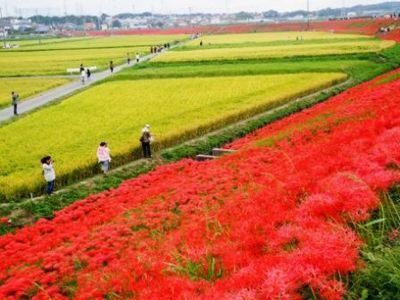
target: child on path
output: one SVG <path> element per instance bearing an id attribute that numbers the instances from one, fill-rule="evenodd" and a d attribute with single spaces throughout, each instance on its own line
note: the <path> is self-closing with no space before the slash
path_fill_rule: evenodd
<path id="1" fill-rule="evenodd" d="M 140 54 L 138 53 L 136 53 L 136 63 L 139 63 L 140 61 Z"/>
<path id="2" fill-rule="evenodd" d="M 112 74 L 114 70 L 114 66 L 113 61 L 110 61 L 109 66 L 111 72 Z"/>
<path id="3" fill-rule="evenodd" d="M 86 71 L 87 80 L 90 80 L 91 74 L 91 72 L 89 68 L 87 68 Z"/>
<path id="4" fill-rule="evenodd" d="M 130 53 L 127 53 L 127 64 L 130 65 L 131 61 Z"/>
<path id="5" fill-rule="evenodd" d="M 54 191 L 56 175 L 55 176 L 55 171 L 53 165 L 53 161 L 51 157 L 52 156 L 46 156 L 41 159 L 41 160 L 43 171 L 44 178 L 47 183 L 47 186 L 46 191 L 47 195 L 51 195 Z"/>
<path id="6" fill-rule="evenodd" d="M 152 154 L 151 153 L 151 147 L 150 145 L 153 140 L 153 138 L 150 131 L 150 125 L 146 125 L 142 130 L 142 135 L 140 139 L 141 145 L 142 143 L 143 154 L 144 158 L 151 158 Z"/>
<path id="7" fill-rule="evenodd" d="M 106 142 L 102 142 L 98 148 L 97 151 L 97 156 L 98 160 L 101 165 L 101 168 L 104 174 L 106 174 L 109 170 L 111 159 L 110 154 L 110 150 Z"/>
<path id="8" fill-rule="evenodd" d="M 17 110 L 19 98 L 19 95 L 17 93 L 13 91 L 11 94 L 12 98 L 12 103 L 14 115 L 17 116 L 18 114 L 18 110 Z"/>

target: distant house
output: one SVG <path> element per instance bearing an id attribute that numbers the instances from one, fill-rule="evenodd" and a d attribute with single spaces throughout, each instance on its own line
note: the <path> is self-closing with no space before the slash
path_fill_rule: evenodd
<path id="1" fill-rule="evenodd" d="M 120 20 L 122 28 L 127 29 L 145 29 L 149 27 L 146 19 L 134 18 L 130 18 L 132 19 L 128 19 Z"/>
<path id="2" fill-rule="evenodd" d="M 33 27 L 32 21 L 29 19 L 23 19 L 15 18 L 10 20 L 11 29 L 14 31 L 18 31 L 22 32 L 31 30 Z"/>
<path id="3" fill-rule="evenodd" d="M 37 34 L 48 34 L 51 30 L 51 28 L 50 27 L 46 25 L 38 24 L 35 29 L 34 32 Z"/>
<path id="4" fill-rule="evenodd" d="M 80 27 L 73 23 L 68 23 L 70 22 L 66 23 L 63 25 L 63 29 L 66 30 L 78 30 L 79 28 Z"/>

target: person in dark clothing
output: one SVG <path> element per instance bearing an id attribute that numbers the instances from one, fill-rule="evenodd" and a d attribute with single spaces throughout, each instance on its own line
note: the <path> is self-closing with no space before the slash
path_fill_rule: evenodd
<path id="1" fill-rule="evenodd" d="M 17 110 L 18 106 L 19 96 L 16 92 L 13 91 L 11 94 L 12 98 L 12 103 L 14 115 L 17 116 L 18 114 L 18 108 Z"/>
<path id="2" fill-rule="evenodd" d="M 86 71 L 87 79 L 90 80 L 91 74 L 91 72 L 89 68 L 87 68 Z"/>
<path id="3" fill-rule="evenodd" d="M 114 70 L 114 66 L 113 61 L 110 61 L 109 67 L 111 72 L 112 74 Z"/>
<path id="4" fill-rule="evenodd" d="M 127 64 L 130 65 L 131 61 L 130 53 L 127 53 Z"/>
<path id="5" fill-rule="evenodd" d="M 83 73 L 81 72 L 85 70 L 85 69 L 82 63 L 80 66 L 80 73 Z"/>
<path id="6" fill-rule="evenodd" d="M 143 128 L 142 133 L 142 135 L 140 139 L 141 145 L 142 143 L 143 154 L 144 158 L 151 158 L 152 154 L 151 153 L 151 143 L 153 139 L 153 138 L 150 131 L 150 127 L 151 126 L 147 125 Z"/>

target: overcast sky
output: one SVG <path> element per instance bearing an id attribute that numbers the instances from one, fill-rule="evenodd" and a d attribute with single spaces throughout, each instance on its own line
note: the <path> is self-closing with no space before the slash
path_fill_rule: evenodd
<path id="1" fill-rule="evenodd" d="M 0 0 L 0 5 L 3 11 L 3 15 L 7 16 L 12 15 L 22 16 L 32 15 L 37 13 L 45 15 L 62 15 L 66 12 L 69 14 L 93 14 L 98 15 L 103 12 L 110 14 L 114 14 L 122 12 L 136 12 L 151 11 L 155 13 L 187 13 L 190 9 L 194 12 L 219 12 L 256 11 L 263 11 L 271 9 L 282 11 L 288 11 L 306 8 L 307 0 Z M 358 4 L 370 4 L 379 3 L 385 1 L 355 0 L 310 0 L 310 5 L 312 10 L 330 7 L 341 7 L 344 1 L 347 7 Z"/>

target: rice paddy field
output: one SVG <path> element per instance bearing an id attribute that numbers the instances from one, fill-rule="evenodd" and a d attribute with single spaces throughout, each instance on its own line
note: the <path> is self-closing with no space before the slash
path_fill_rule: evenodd
<path id="1" fill-rule="evenodd" d="M 53 49 L 57 50 L 64 49 L 82 49 L 105 48 L 114 48 L 123 47 L 142 46 L 149 47 L 153 45 L 168 43 L 175 41 L 180 41 L 186 39 L 187 35 L 137 35 L 133 36 L 120 36 L 98 37 L 89 37 L 67 38 L 27 41 L 15 41 L 10 43 L 19 45 L 19 48 L 8 50 L 3 50 L 1 51 L 30 50 L 48 50 Z"/>
<path id="2" fill-rule="evenodd" d="M 199 45 L 198 41 L 202 39 L 204 46 L 216 45 L 233 44 L 246 44 L 259 43 L 283 41 L 287 42 L 301 39 L 301 40 L 305 41 L 324 40 L 326 41 L 331 40 L 350 40 L 359 39 L 364 40 L 373 39 L 373 37 L 365 35 L 343 34 L 337 34 L 326 32 L 276 32 L 272 33 L 257 33 L 235 34 L 213 35 L 207 35 L 201 36 L 199 40 L 192 41 L 187 46 Z"/>
<path id="3" fill-rule="evenodd" d="M 358 41 L 343 41 L 336 43 L 326 43 L 322 41 L 315 43 L 308 44 L 298 43 L 294 45 L 264 46 L 239 47 L 234 47 L 207 49 L 208 48 L 183 51 L 172 51 L 155 59 L 156 62 L 206 61 L 226 60 L 266 59 L 288 57 L 311 56 L 342 55 L 360 53 L 370 53 L 379 52 L 387 48 L 394 46 L 396 42 L 388 41 L 384 41 L 372 39 L 365 39 Z"/>
<path id="4" fill-rule="evenodd" d="M 55 39 L 43 40 L 40 45 L 38 41 L 21 41 L 21 47 L 7 50 L 0 50 L 0 77 L 15 76 L 56 75 L 60 75 L 67 74 L 67 69 L 72 68 L 78 68 L 81 63 L 87 66 L 96 66 L 98 70 L 103 70 L 107 68 L 109 61 L 113 60 L 115 65 L 123 64 L 126 60 L 127 52 L 134 56 L 136 52 L 144 55 L 149 53 L 151 45 L 157 45 L 178 40 L 182 40 L 186 37 L 182 35 L 156 35 L 154 36 L 107 37 L 91 38 Z"/>
<path id="5" fill-rule="evenodd" d="M 43 183 L 38 162 L 42 156 L 50 154 L 55 158 L 59 186 L 92 176 L 98 172 L 94 152 L 99 142 L 106 140 L 112 149 L 115 167 L 140 156 L 138 135 L 144 124 L 151 123 L 156 139 L 155 148 L 159 150 L 264 112 L 302 96 L 331 87 L 347 79 L 354 83 L 363 81 L 391 69 L 396 62 L 398 52 L 391 41 L 381 41 L 371 37 L 352 35 L 336 35 L 329 33 L 316 33 L 292 32 L 286 33 L 241 34 L 237 35 L 203 36 L 203 42 L 214 43 L 220 42 L 221 48 L 207 49 L 195 49 L 198 39 L 161 55 L 155 60 L 127 69 L 86 90 L 55 104 L 8 123 L 0 127 L 0 152 L 5 154 L 0 157 L 0 198 L 4 201 L 18 198 L 30 192 L 40 192 Z M 68 41 L 50 40 L 45 44 L 34 46 L 27 44 L 28 51 L 10 51 L 0 52 L 1 76 L 22 74 L 56 74 L 68 67 L 76 67 L 84 60 L 86 65 L 105 67 L 110 57 L 117 63 L 124 60 L 127 51 L 126 44 L 132 43 L 131 51 L 145 51 L 149 48 L 143 45 L 167 39 L 177 39 L 182 36 L 76 38 Z M 303 38 L 295 43 L 304 43 L 293 46 L 293 39 Z M 30 51 L 37 46 L 47 50 Z M 204 62 L 204 53 L 211 53 Z M 235 44 L 241 47 L 227 47 Z M 266 42 L 275 46 L 266 46 Z M 246 56 L 246 60 L 237 59 Z M 16 62 L 12 66 L 9 61 Z"/>
<path id="6" fill-rule="evenodd" d="M 47 51 L 8 52 L 6 53 L 0 52 L 0 60 L 1 76 L 24 76 L 47 75 L 60 75 L 67 74 L 67 69 L 72 68 L 78 68 L 82 62 L 86 66 L 96 66 L 98 70 L 103 70 L 107 68 L 110 60 L 113 60 L 116 65 L 124 63 L 126 59 L 127 52 L 146 54 L 149 50 L 144 47 L 123 47 L 121 48 L 93 49 L 61 50 Z"/>
<path id="7" fill-rule="evenodd" d="M 0 109 L 11 104 L 11 91 L 17 91 L 20 97 L 20 101 L 25 101 L 29 97 L 50 89 L 60 86 L 69 82 L 73 79 L 65 78 L 34 77 L 32 78 L 0 78 Z"/>

